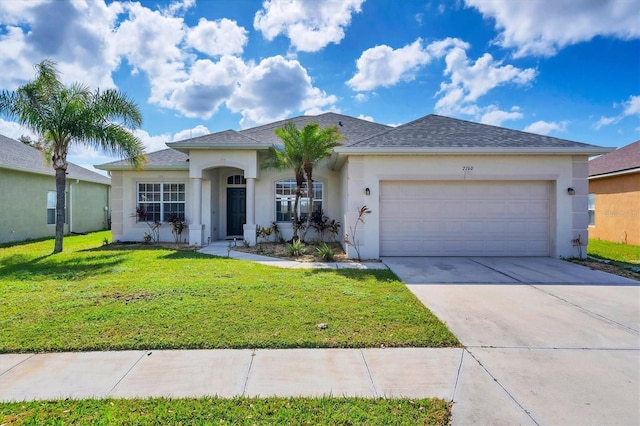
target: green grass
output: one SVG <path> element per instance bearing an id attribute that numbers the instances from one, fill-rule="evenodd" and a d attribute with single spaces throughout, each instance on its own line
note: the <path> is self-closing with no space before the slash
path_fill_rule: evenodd
<path id="1" fill-rule="evenodd" d="M 457 346 L 459 342 L 438 319 L 420 303 L 389 270 L 300 270 L 282 269 L 239 260 L 212 257 L 194 252 L 146 246 L 102 246 L 103 239 L 110 236 L 106 231 L 83 236 L 65 237 L 65 252 L 51 256 L 54 241 L 48 240 L 0 248 L 0 353 L 15 352 L 70 351 L 180 348 L 271 348 L 415 346 L 422 347 Z M 318 330 L 317 323 L 328 323 L 328 329 Z"/>
<path id="2" fill-rule="evenodd" d="M 357 425 L 366 424 L 393 425 L 448 425 L 450 416 L 450 407 L 445 401 L 434 399 L 376 399 L 323 397 L 319 398 L 269 398 L 261 399 L 239 398 L 229 399 L 213 398 L 191 399 L 144 399 L 124 400 L 118 399 L 67 401 L 43 401 L 0 404 L 0 424 L 13 425 L 31 424 L 44 425 L 120 425 L 124 424 L 147 425 L 204 424 L 226 425 L 321 424 Z"/>
<path id="3" fill-rule="evenodd" d="M 605 259 L 632 264 L 640 264 L 640 246 L 606 241 L 600 240 L 590 239 L 588 243 L 588 255 Z"/>

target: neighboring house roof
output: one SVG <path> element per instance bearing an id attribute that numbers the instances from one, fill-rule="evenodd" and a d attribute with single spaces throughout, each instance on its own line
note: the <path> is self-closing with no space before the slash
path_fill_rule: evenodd
<path id="1" fill-rule="evenodd" d="M 479 152 L 583 152 L 606 153 L 609 149 L 583 143 L 515 130 L 431 114 L 413 121 L 388 130 L 382 133 L 356 141 L 344 147 L 336 148 L 337 152 L 377 151 L 381 153 L 396 151 L 453 152 L 462 152 L 466 153 Z"/>
<path id="2" fill-rule="evenodd" d="M 615 173 L 628 172 L 636 170 L 640 171 L 640 140 L 625 146 L 589 161 L 589 177 L 594 176 Z"/>
<path id="3" fill-rule="evenodd" d="M 20 171 L 55 176 L 55 171 L 52 165 L 47 163 L 42 152 L 19 141 L 0 135 L 0 162 L 0 168 L 10 169 Z M 72 163 L 68 163 L 67 173 L 67 177 L 71 179 L 79 179 L 84 181 L 110 185 L 111 180 L 107 177 Z"/>

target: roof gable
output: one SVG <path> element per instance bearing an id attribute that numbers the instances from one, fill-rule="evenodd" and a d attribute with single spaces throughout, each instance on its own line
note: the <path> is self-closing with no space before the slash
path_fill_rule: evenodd
<path id="1" fill-rule="evenodd" d="M 611 173 L 640 168 L 640 140 L 603 155 L 589 161 L 589 176 Z"/>
<path id="2" fill-rule="evenodd" d="M 46 175 L 54 176 L 55 172 L 52 165 L 47 162 L 42 152 L 19 141 L 0 135 L 0 162 L 0 168 L 4 168 Z M 110 185 L 110 179 L 104 176 L 70 162 L 68 163 L 67 174 L 68 178 L 103 184 Z"/>
<path id="3" fill-rule="evenodd" d="M 391 129 L 377 135 L 354 142 L 348 147 L 377 148 L 478 148 L 585 148 L 589 147 L 600 148 L 592 145 L 541 135 L 458 119 L 431 114 L 413 121 Z"/>
<path id="4" fill-rule="evenodd" d="M 319 124 L 321 128 L 332 126 L 338 127 L 339 132 L 343 137 L 343 143 L 348 144 L 374 135 L 385 131 L 392 128 L 392 127 L 377 123 L 336 113 L 329 112 L 314 116 L 300 116 L 248 129 L 242 130 L 241 133 L 257 140 L 271 144 L 279 144 L 283 141 L 274 133 L 277 128 L 282 128 L 285 124 L 290 122 L 301 128 L 310 123 L 315 122 Z"/>

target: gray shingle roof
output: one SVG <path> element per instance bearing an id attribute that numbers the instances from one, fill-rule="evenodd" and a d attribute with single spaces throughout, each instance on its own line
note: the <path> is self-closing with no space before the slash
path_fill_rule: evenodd
<path id="1" fill-rule="evenodd" d="M 416 120 L 388 130 L 380 134 L 358 140 L 348 145 L 349 147 L 368 148 L 525 148 L 583 148 L 595 146 L 567 140 L 467 121 L 431 114 Z"/>
<path id="2" fill-rule="evenodd" d="M 187 144 L 190 146 L 201 144 L 207 146 L 211 144 L 243 144 L 254 145 L 261 142 L 234 130 L 225 130 L 227 131 L 218 132 L 171 143 L 169 145 L 173 147 L 178 147 L 181 145 Z"/>
<path id="3" fill-rule="evenodd" d="M 0 168 L 4 168 L 46 175 L 54 176 L 55 172 L 52 165 L 47 163 L 42 152 L 19 141 L 0 135 L 0 162 Z M 69 163 L 67 168 L 68 178 L 110 185 L 111 182 L 109 178 L 72 163 Z"/>
<path id="4" fill-rule="evenodd" d="M 146 154 L 147 161 L 144 167 L 149 169 L 158 168 L 183 169 L 188 171 L 188 155 L 171 148 L 149 153 Z M 106 170 L 127 168 L 126 169 L 133 168 L 127 160 L 120 160 L 96 166 L 96 168 Z"/>
<path id="5" fill-rule="evenodd" d="M 640 140 L 589 161 L 589 176 L 593 176 L 598 175 L 628 170 L 636 168 L 640 168 Z"/>
<path id="6" fill-rule="evenodd" d="M 275 133 L 275 129 L 283 127 L 287 123 L 292 121 L 299 129 L 312 122 L 317 122 L 322 128 L 330 126 L 336 126 L 343 137 L 342 144 L 348 144 L 353 142 L 385 131 L 392 128 L 392 127 L 340 114 L 328 112 L 315 116 L 300 116 L 244 130 L 241 133 L 254 139 L 271 144 L 277 144 L 282 143 L 280 139 Z"/>

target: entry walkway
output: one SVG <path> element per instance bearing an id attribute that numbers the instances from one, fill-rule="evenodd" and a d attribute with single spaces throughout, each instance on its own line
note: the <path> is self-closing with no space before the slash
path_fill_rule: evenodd
<path id="1" fill-rule="evenodd" d="M 253 261 L 264 265 L 275 266 L 283 268 L 310 269 L 318 268 L 349 269 L 387 269 L 387 266 L 381 262 L 346 262 L 342 263 L 338 262 L 301 262 L 297 261 L 258 255 L 244 252 L 232 249 L 234 242 L 220 240 L 212 242 L 198 251 L 201 253 L 223 257 L 228 257 L 236 259 Z M 236 244 L 241 244 L 241 242 L 236 242 Z"/>

